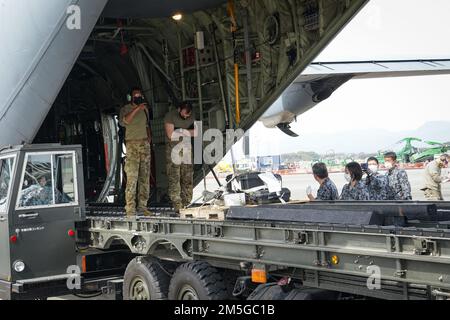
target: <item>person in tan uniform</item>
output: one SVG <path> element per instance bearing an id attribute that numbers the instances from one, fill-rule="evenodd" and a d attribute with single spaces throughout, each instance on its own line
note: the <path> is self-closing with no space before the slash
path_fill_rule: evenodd
<path id="1" fill-rule="evenodd" d="M 190 204 L 193 193 L 193 166 L 192 161 L 189 163 L 182 163 L 178 164 L 173 161 L 172 156 L 172 150 L 180 141 L 172 141 L 173 135 L 184 136 L 190 139 L 196 136 L 196 131 L 194 128 L 194 124 L 195 120 L 193 115 L 191 103 L 182 102 L 178 108 L 167 113 L 164 119 L 164 122 L 166 134 L 166 156 L 168 183 L 168 194 L 176 212 Z M 192 152 L 186 157 L 192 160 Z"/>
<path id="2" fill-rule="evenodd" d="M 427 164 L 424 170 L 424 185 L 422 189 L 427 200 L 434 201 L 440 201 L 444 200 L 442 195 L 441 188 L 441 183 L 448 181 L 449 178 L 441 177 L 441 169 L 447 167 L 450 159 L 450 155 L 444 154 L 437 159 Z"/>
<path id="3" fill-rule="evenodd" d="M 127 156 L 125 166 L 125 172 L 127 177 L 127 181 L 125 193 L 126 204 L 125 208 L 127 216 L 136 216 L 136 197 L 137 199 L 137 211 L 146 215 L 151 215 L 151 213 L 147 208 L 147 204 L 150 192 L 150 177 L 151 155 L 150 151 L 151 135 L 149 124 L 149 111 L 142 92 L 141 88 L 133 88 L 128 99 L 130 103 L 120 109 L 119 122 L 125 129 L 125 141 Z"/>

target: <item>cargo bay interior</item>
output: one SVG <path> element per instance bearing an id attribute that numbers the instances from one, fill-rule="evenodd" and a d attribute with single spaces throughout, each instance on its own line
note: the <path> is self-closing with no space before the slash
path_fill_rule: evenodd
<path id="1" fill-rule="evenodd" d="M 152 110 L 152 202 L 165 202 L 166 196 L 163 116 L 181 101 L 188 100 L 193 104 L 196 119 L 202 121 L 204 129 L 217 128 L 224 132 L 229 128 L 242 128 L 247 131 L 318 53 L 357 11 L 365 1 L 288 0 L 280 1 L 262 0 L 234 1 L 172 1 L 169 6 L 147 1 L 136 1 L 132 7 L 127 1 L 109 0 L 69 75 L 35 137 L 32 143 L 82 144 L 86 197 L 89 202 L 123 202 L 123 188 L 122 169 L 126 155 L 122 147 L 123 131 L 117 124 L 118 111 L 126 102 L 126 95 L 132 86 L 141 86 Z M 205 165 L 195 165 L 194 179 L 197 184 L 209 170 Z"/>

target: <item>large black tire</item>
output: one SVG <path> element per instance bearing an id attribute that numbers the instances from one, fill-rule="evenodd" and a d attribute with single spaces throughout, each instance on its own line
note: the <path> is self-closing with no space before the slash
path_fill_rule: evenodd
<path id="1" fill-rule="evenodd" d="M 332 291 L 320 289 L 310 288 L 306 288 L 308 289 L 295 289 L 291 290 L 289 294 L 284 300 L 338 300 L 339 296 L 339 292 Z"/>
<path id="2" fill-rule="evenodd" d="M 248 300 L 337 300 L 339 296 L 338 292 L 320 289 L 303 287 L 299 288 L 285 289 L 275 283 L 269 283 L 267 284 L 262 284 L 257 287 L 248 298 Z"/>
<path id="3" fill-rule="evenodd" d="M 257 287 L 249 296 L 246 300 L 284 300 L 285 298 L 288 294 L 288 292 L 283 291 L 283 288 L 275 283 L 265 283 L 267 284 L 262 284 Z"/>
<path id="4" fill-rule="evenodd" d="M 222 274 L 215 268 L 205 262 L 188 262 L 179 266 L 171 279 L 168 296 L 169 300 L 224 300 L 228 298 L 227 289 Z"/>
<path id="5" fill-rule="evenodd" d="M 137 257 L 130 261 L 127 267 L 124 275 L 123 292 L 123 300 L 166 300 L 167 297 L 170 279 L 169 274 L 162 269 L 160 261 L 155 258 L 149 257 Z"/>

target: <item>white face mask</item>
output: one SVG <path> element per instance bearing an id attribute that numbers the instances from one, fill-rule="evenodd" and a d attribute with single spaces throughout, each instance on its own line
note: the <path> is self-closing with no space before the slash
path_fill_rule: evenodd
<path id="1" fill-rule="evenodd" d="M 390 162 L 386 162 L 385 165 L 386 168 L 389 169 L 393 168 L 393 164 Z"/>
<path id="2" fill-rule="evenodd" d="M 351 182 L 352 178 L 351 180 L 351 175 L 347 173 L 346 172 L 344 176 L 347 182 Z"/>
<path id="3" fill-rule="evenodd" d="M 369 172 L 376 173 L 378 172 L 378 166 L 376 165 L 370 165 L 369 164 L 368 169 L 371 171 Z"/>

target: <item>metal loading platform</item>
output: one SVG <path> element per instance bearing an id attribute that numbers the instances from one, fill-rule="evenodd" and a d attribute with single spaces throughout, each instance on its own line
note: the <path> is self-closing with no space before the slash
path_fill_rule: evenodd
<path id="1" fill-rule="evenodd" d="M 421 225 L 422 226 L 438 226 L 443 227 L 450 223 L 450 202 L 439 202 L 419 201 L 415 202 L 371 201 L 315 201 L 313 202 L 293 202 L 285 204 L 271 204 L 252 206 L 238 206 L 228 207 L 195 205 L 188 209 L 194 212 L 201 209 L 206 212 L 209 210 L 215 213 L 210 215 L 215 220 L 267 221 L 290 222 L 340 224 L 361 225 L 366 226 L 371 225 L 404 227 Z M 119 218 L 133 220 L 127 217 L 124 207 L 111 203 L 89 203 L 86 207 L 86 216 L 93 219 L 102 218 Z M 155 215 L 151 217 L 137 216 L 138 220 L 154 218 L 185 218 L 199 219 L 193 214 L 177 214 L 174 209 L 166 204 L 152 204 L 148 209 Z M 217 217 L 217 211 L 223 211 L 222 218 Z M 201 216 L 201 220 L 207 219 Z"/>
<path id="2" fill-rule="evenodd" d="M 424 214 L 429 219 L 407 220 L 406 226 L 386 225 L 360 225 L 349 223 L 327 223 L 249 219 L 225 220 L 185 219 L 163 216 L 171 211 L 162 209 L 159 216 L 128 220 L 118 208 L 112 209 L 116 214 L 106 214 L 106 210 L 96 206 L 96 210 L 87 212 L 87 222 L 84 227 L 79 229 L 91 247 L 105 250 L 119 244 L 127 246 L 132 253 L 140 255 L 152 255 L 162 259 L 181 261 L 205 261 L 218 268 L 241 270 L 244 265 L 260 266 L 273 275 L 293 277 L 312 287 L 382 298 L 430 299 L 432 295 L 444 295 L 450 291 L 450 222 L 443 220 L 448 213 L 449 203 L 411 203 L 409 213 L 419 206 L 440 214 L 439 221 Z M 382 290 L 367 289 L 367 280 L 374 268 L 380 272 Z M 299 210 L 316 206 L 316 204 L 296 204 L 292 207 Z M 350 203 L 333 204 L 334 208 L 354 205 Z M 365 211 L 375 204 L 361 205 Z M 391 204 L 390 211 L 396 205 L 405 208 L 405 204 Z M 247 208 L 251 211 L 262 209 L 257 206 Z M 317 203 L 318 207 L 332 205 L 327 203 Z M 270 214 L 276 214 L 277 209 L 275 205 Z M 329 208 L 323 211 L 338 212 Z M 421 218 L 417 211 L 415 218 Z"/>
<path id="3" fill-rule="evenodd" d="M 94 218 L 99 217 L 108 218 L 106 217 L 117 218 L 126 218 L 126 214 L 124 206 L 122 206 L 112 203 L 90 203 L 86 205 L 86 216 Z M 152 204 L 148 209 L 157 216 L 174 217 L 178 216 L 173 209 L 174 208 L 164 204 Z M 139 216 L 139 218 L 145 218 L 147 217 Z"/>

